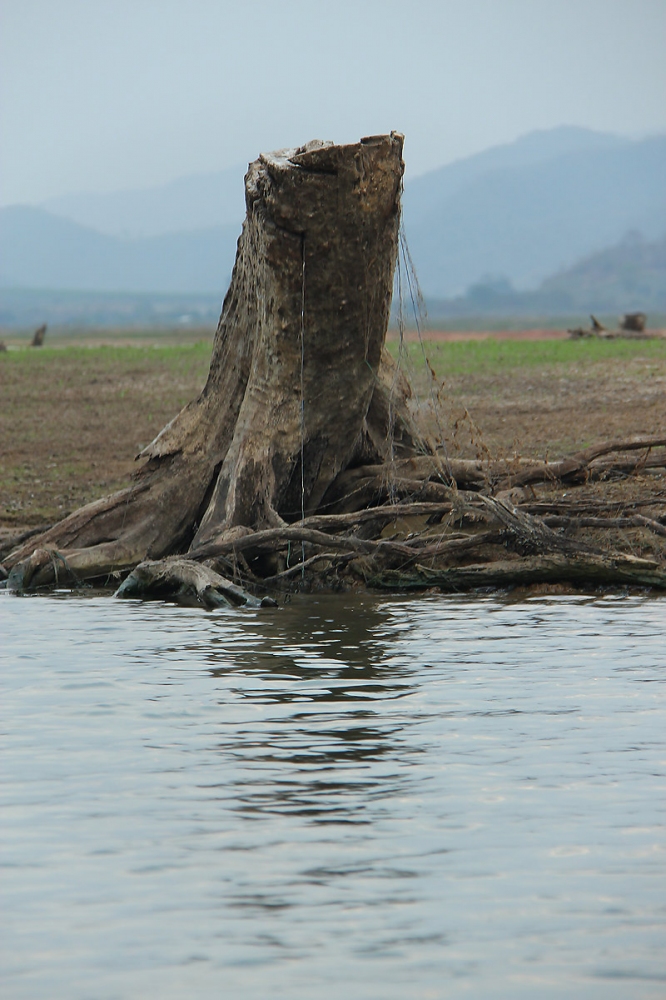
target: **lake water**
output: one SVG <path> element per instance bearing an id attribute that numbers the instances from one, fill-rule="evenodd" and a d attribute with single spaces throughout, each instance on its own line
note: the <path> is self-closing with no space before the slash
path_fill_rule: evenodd
<path id="1" fill-rule="evenodd" d="M 666 993 L 666 599 L 645 597 L 561 598 L 310 596 L 272 610 L 207 612 L 175 606 L 60 594 L 19 598 L 0 593 L 0 678 L 2 719 L 1 934 L 3 997 L 60 1000 L 208 1000 L 212 998 L 263 1000 L 414 1000 L 514 998 L 663 998 Z"/>

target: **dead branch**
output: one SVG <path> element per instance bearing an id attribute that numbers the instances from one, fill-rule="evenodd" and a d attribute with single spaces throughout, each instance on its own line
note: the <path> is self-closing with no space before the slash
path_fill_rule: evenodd
<path id="1" fill-rule="evenodd" d="M 344 552 L 352 552 L 364 554 L 374 554 L 380 549 L 400 555 L 409 555 L 411 550 L 403 544 L 381 540 L 377 541 L 361 539 L 350 535 L 335 535 L 296 525 L 292 525 L 254 532 L 238 537 L 211 542 L 199 548 L 190 550 L 188 554 L 191 559 L 200 560 L 214 558 L 229 552 L 251 551 L 256 553 L 262 551 L 273 551 L 289 542 L 302 542 L 337 549 Z"/>
<path id="2" fill-rule="evenodd" d="M 0 559 L 7 554 L 12 552 L 29 539 L 46 532 L 52 525 L 41 525 L 41 526 L 28 529 L 17 533 L 11 534 L 0 540 Z"/>
<path id="3" fill-rule="evenodd" d="M 317 563 L 324 561 L 330 562 L 337 566 L 343 565 L 351 559 L 356 557 L 356 553 L 322 552 L 312 556 L 305 560 L 295 564 L 283 571 L 272 576 L 266 577 L 262 580 L 263 585 L 268 586 L 273 586 L 278 583 L 297 576 L 301 575 Z"/>
<path id="4" fill-rule="evenodd" d="M 524 485 L 531 483 L 563 480 L 581 474 L 596 460 L 613 452 L 618 453 L 635 450 L 648 450 L 666 445 L 666 438 L 662 436 L 655 436 L 602 442 L 561 461 L 550 463 L 536 463 L 522 471 L 507 478 L 502 484 L 502 488 L 507 488 Z M 608 473 L 612 468 L 633 469 L 639 466 L 639 461 L 632 462 L 615 460 L 606 464 L 596 466 L 597 473 Z M 656 465 L 666 464 L 666 454 L 652 458 Z"/>
<path id="5" fill-rule="evenodd" d="M 550 515 L 543 518 L 544 523 L 550 527 L 560 527 L 569 528 L 574 530 L 582 527 L 603 528 L 615 528 L 643 527 L 661 536 L 666 536 L 666 526 L 651 518 L 638 514 L 627 517 L 607 517 Z"/>
<path id="6" fill-rule="evenodd" d="M 628 500 L 598 500 L 591 498 L 562 498 L 554 500 L 534 501 L 519 503 L 520 509 L 540 516 L 574 511 L 576 515 L 595 515 L 601 512 L 611 512 L 617 516 L 626 510 L 648 507 L 664 507 L 666 517 L 666 497 L 662 493 L 641 498 Z"/>
<path id="7" fill-rule="evenodd" d="M 372 521 L 389 523 L 400 518 L 419 516 L 429 516 L 448 513 L 454 508 L 450 500 L 446 502 L 421 502 L 390 504 L 368 508 L 343 514 L 320 514 L 311 516 L 295 523 L 292 527 L 314 528 L 323 531 L 328 529 L 332 530 L 343 527 L 351 527 Z"/>

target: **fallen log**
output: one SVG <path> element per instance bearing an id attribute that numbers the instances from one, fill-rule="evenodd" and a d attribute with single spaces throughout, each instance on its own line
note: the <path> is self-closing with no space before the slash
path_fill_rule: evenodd
<path id="1" fill-rule="evenodd" d="M 599 554 L 588 554 L 583 557 L 569 557 L 561 552 L 546 555 L 458 567 L 434 568 L 417 565 L 408 575 L 398 570 L 387 570 L 366 579 L 369 586 L 381 589 L 427 589 L 435 586 L 446 591 L 462 591 L 487 587 L 502 588 L 547 582 L 564 582 L 589 586 L 612 585 L 666 588 L 666 570 L 656 562 L 629 556 L 609 558 Z"/>

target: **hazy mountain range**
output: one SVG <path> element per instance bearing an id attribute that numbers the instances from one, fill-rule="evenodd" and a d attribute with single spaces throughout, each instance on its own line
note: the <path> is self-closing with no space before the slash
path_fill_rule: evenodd
<path id="1" fill-rule="evenodd" d="M 157 187 L 100 194 L 91 192 L 75 194 L 47 200 L 40 207 L 55 215 L 65 218 L 108 235 L 132 238 L 153 237 L 180 231 L 207 230 L 216 227 L 233 226 L 239 228 L 245 214 L 244 191 L 244 175 L 248 166 L 241 164 L 223 171 L 186 176 Z"/>
<path id="2" fill-rule="evenodd" d="M 629 231 L 637 232 L 651 245 L 666 234 L 666 135 L 635 141 L 584 129 L 565 127 L 531 134 L 408 181 L 404 193 L 404 221 L 408 241 L 423 290 L 431 298 L 463 297 L 471 286 L 491 287 L 499 283 L 517 290 L 537 289 L 547 278 L 567 284 L 567 270 L 582 259 L 620 243 Z M 0 285 L 6 288 L 207 295 L 220 302 L 228 284 L 243 216 L 243 167 L 233 170 L 187 177 L 155 189 L 98 195 L 88 193 L 55 199 L 42 206 L 13 206 L 0 210 Z M 624 247 L 625 296 L 640 295 L 640 263 L 628 269 Z M 665 290 L 655 270 L 650 283 L 652 300 Z M 579 286 L 576 301 L 588 293 Z"/>
<path id="3" fill-rule="evenodd" d="M 460 294 L 484 275 L 503 276 L 520 289 L 535 288 L 542 280 L 594 252 L 617 243 L 629 231 L 637 231 L 650 240 L 666 235 L 666 135 L 634 142 L 585 130 L 567 128 L 529 134 L 512 145 L 497 148 L 415 179 L 405 187 L 404 223 L 423 290 L 432 297 Z"/>
<path id="4" fill-rule="evenodd" d="M 627 311 L 648 311 L 654 324 L 662 324 L 666 313 L 666 237 L 654 242 L 645 241 L 639 234 L 628 234 L 618 245 L 593 254 L 546 280 L 535 291 L 517 291 L 507 279 L 500 277 L 486 279 L 473 284 L 465 295 L 446 299 L 429 298 L 426 305 L 431 322 L 450 322 L 464 317 L 475 320 L 508 317 L 528 324 L 554 318 L 577 324 L 586 322 L 590 311 L 611 320 Z M 53 326 L 84 327 L 126 326 L 163 327 L 185 326 L 214 328 L 221 310 L 221 295 L 206 293 L 163 294 L 51 291 L 0 288 L 0 326 L 32 328 L 47 319 Z M 408 327 L 414 324 L 411 302 L 403 301 L 403 308 Z M 398 311 L 397 299 L 394 303 L 394 320 Z"/>
<path id="5" fill-rule="evenodd" d="M 430 299 L 428 303 L 430 317 L 497 316 L 573 317 L 591 313 L 620 315 L 626 312 L 643 311 L 662 314 L 666 312 L 666 237 L 654 242 L 647 241 L 636 233 L 630 233 L 617 245 L 590 255 L 572 266 L 544 280 L 536 290 L 518 292 L 505 278 L 490 278 L 472 285 L 464 296 L 444 300 Z"/>
<path id="6" fill-rule="evenodd" d="M 240 225 L 222 226 L 189 232 L 184 231 L 144 238 L 130 239 L 103 234 L 32 206 L 11 206 L 0 211 L 0 286 L 60 290 L 180 293 L 223 293 L 229 283 Z"/>

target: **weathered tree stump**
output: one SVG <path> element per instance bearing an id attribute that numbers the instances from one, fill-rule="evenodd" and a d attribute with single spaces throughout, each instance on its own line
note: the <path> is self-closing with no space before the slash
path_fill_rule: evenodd
<path id="1" fill-rule="evenodd" d="M 47 329 L 47 325 L 43 324 L 34 332 L 31 344 L 32 347 L 39 347 L 43 346 Z"/>
<path id="2" fill-rule="evenodd" d="M 398 241 L 403 136 L 393 133 L 342 146 L 316 141 L 299 148 L 263 155 L 251 165 L 245 179 L 247 215 L 239 242 L 235 267 L 216 334 L 208 380 L 200 396 L 182 410 L 138 457 L 146 461 L 126 490 L 80 509 L 38 539 L 40 551 L 59 550 L 60 578 L 87 579 L 133 568 L 141 561 L 184 552 L 208 542 L 287 523 L 317 510 L 325 493 L 341 471 L 358 463 L 382 463 L 394 455 L 414 454 L 421 446 L 407 408 L 409 388 L 384 351 Z M 55 581 L 56 566 L 50 558 L 29 566 L 33 545 L 12 553 L 8 561 L 15 587 L 30 578 L 34 587 Z"/>
<path id="3" fill-rule="evenodd" d="M 639 333 L 644 333 L 646 328 L 647 320 L 646 314 L 642 312 L 637 312 L 633 313 L 628 313 L 623 316 L 620 325 L 620 330 Z"/>
<path id="4" fill-rule="evenodd" d="M 208 380 L 200 396 L 183 409 L 138 457 L 144 461 L 129 488 L 85 507 L 35 537 L 25 533 L 0 548 L 7 585 L 14 590 L 127 576 L 118 596 L 171 596 L 213 608 L 226 603 L 257 607 L 256 594 L 273 587 L 348 586 L 461 589 L 555 581 L 666 588 L 666 509 L 660 497 L 605 503 L 602 493 L 578 505 L 570 487 L 620 476 L 636 477 L 666 466 L 666 433 L 600 443 L 558 461 L 450 458 L 442 446 L 428 444 L 411 418 L 409 383 L 384 349 L 399 236 L 402 136 L 394 133 L 343 146 L 318 142 L 260 157 L 246 174 L 247 215 L 214 343 Z M 564 497 L 544 501 L 534 489 L 559 482 L 568 485 Z M 644 547 L 653 558 L 636 558 L 636 532 L 650 540 Z M 592 336 L 612 336 L 593 318 Z"/>

